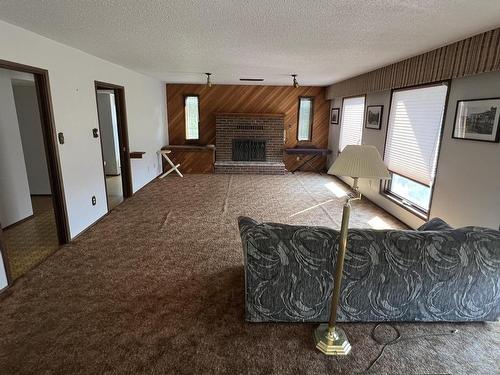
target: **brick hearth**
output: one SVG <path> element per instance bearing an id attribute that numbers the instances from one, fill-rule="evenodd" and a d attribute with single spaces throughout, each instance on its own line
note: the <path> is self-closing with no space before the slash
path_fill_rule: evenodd
<path id="1" fill-rule="evenodd" d="M 216 152 L 215 173 L 260 174 L 283 174 L 287 172 L 283 161 L 284 135 L 284 114 L 255 114 L 233 113 L 218 113 L 216 117 Z M 232 161 L 232 155 L 233 139 L 250 140 L 266 140 L 266 161 Z"/>

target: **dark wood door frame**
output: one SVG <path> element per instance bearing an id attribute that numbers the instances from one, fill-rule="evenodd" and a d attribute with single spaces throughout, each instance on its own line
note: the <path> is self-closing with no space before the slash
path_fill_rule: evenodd
<path id="1" fill-rule="evenodd" d="M 57 142 L 57 136 L 54 121 L 53 110 L 50 91 L 49 75 L 47 70 L 4 60 L 0 60 L 0 68 L 21 72 L 30 73 L 34 75 L 35 86 L 36 90 L 43 136 L 52 196 L 56 224 L 59 242 L 62 245 L 70 242 L 70 237 L 67 211 L 64 193 L 64 189 Z M 2 252 L 8 279 L 10 285 L 12 281 L 7 253 L 3 241 L 2 243 L 1 224 L 0 226 L 0 249 Z"/>
<path id="2" fill-rule="evenodd" d="M 119 146 L 123 195 L 124 200 L 132 196 L 132 190 L 131 167 L 128 134 L 125 95 L 125 90 L 123 86 L 113 84 L 99 81 L 95 81 L 96 103 L 96 108 L 99 119 L 98 107 L 97 92 L 99 90 L 108 90 L 113 91 L 115 98 L 115 102 L 117 121 Z M 102 135 L 100 120 L 99 122 L 99 136 L 101 144 L 101 152 L 103 159 L 103 175 L 106 192 L 106 198 L 108 207 L 108 211 L 110 210 L 105 177 L 104 157 L 101 133 Z"/>

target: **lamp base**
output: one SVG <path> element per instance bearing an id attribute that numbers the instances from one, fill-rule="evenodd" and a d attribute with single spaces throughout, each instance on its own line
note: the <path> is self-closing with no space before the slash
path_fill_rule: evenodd
<path id="1" fill-rule="evenodd" d="M 314 335 L 316 346 L 316 348 L 326 355 L 347 355 L 351 350 L 351 346 L 344 331 L 342 329 L 335 327 L 334 331 L 330 331 L 328 324 L 321 324 L 316 328 Z"/>

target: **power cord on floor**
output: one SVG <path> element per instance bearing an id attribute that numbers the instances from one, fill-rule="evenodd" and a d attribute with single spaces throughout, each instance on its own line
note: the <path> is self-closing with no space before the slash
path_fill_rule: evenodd
<path id="1" fill-rule="evenodd" d="M 457 333 L 459 331 L 457 329 L 446 332 L 440 333 L 436 333 L 422 334 L 404 337 L 401 334 L 398 328 L 392 324 L 388 323 L 379 323 L 374 326 L 371 332 L 371 338 L 377 343 L 383 346 L 379 354 L 362 373 L 366 373 L 370 371 L 373 367 L 380 359 L 384 355 L 385 350 L 388 346 L 393 345 L 405 341 L 413 340 L 421 338 L 426 338 L 440 336 L 447 336 L 452 335 Z M 396 338 L 393 339 L 386 342 L 383 342 L 376 337 L 376 333 L 377 329 L 384 325 L 391 327 L 396 333 Z"/>

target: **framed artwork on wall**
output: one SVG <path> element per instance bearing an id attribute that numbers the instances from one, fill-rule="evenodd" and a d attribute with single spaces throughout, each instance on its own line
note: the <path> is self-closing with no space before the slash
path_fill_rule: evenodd
<path id="1" fill-rule="evenodd" d="M 331 124 L 333 125 L 337 125 L 339 124 L 339 120 L 340 108 L 332 108 L 331 111 Z"/>
<path id="2" fill-rule="evenodd" d="M 374 106 L 367 106 L 365 128 L 379 130 L 381 129 L 382 116 L 383 110 L 383 106 L 381 105 L 376 105 Z"/>
<path id="3" fill-rule="evenodd" d="M 500 98 L 484 98 L 486 99 L 463 100 L 457 101 L 453 133 L 452 138 L 498 143 L 500 134 Z"/>

